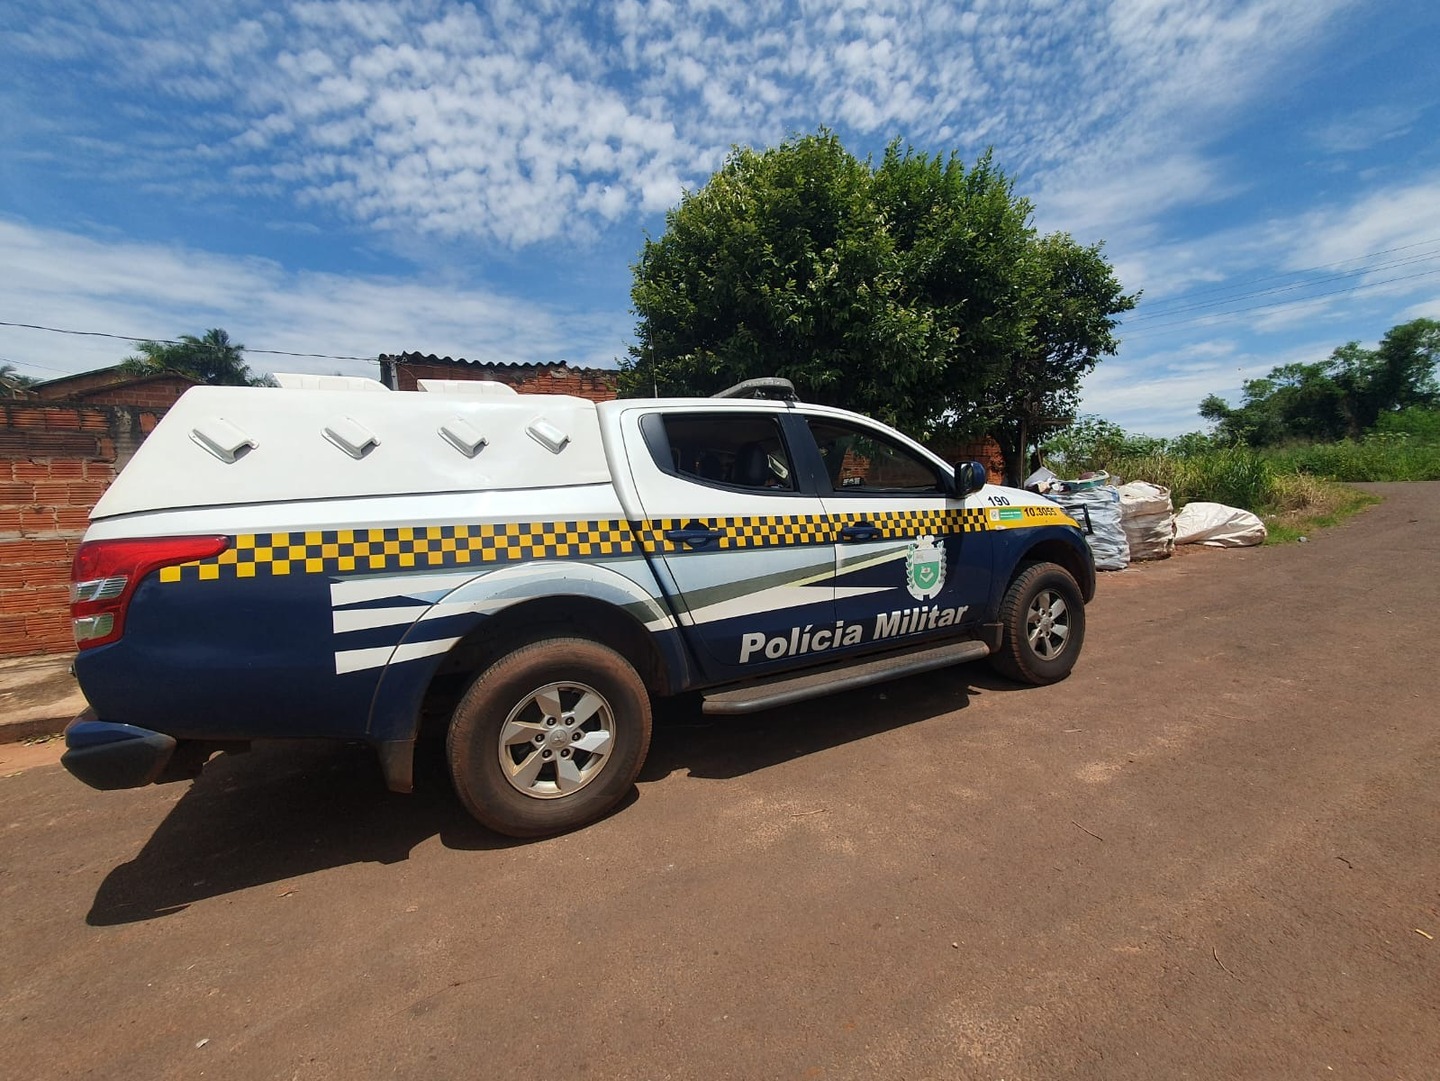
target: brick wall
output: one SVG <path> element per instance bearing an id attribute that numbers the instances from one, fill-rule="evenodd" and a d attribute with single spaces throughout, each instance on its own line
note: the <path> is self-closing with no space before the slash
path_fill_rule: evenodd
<path id="1" fill-rule="evenodd" d="M 136 406 L 142 409 L 164 411 L 171 407 L 185 391 L 196 384 L 192 381 L 180 376 L 168 377 L 159 377 L 125 386 L 118 386 L 74 396 L 69 400 L 90 405 L 105 405 Z"/>
<path id="2" fill-rule="evenodd" d="M 489 365 L 447 358 L 406 356 L 381 359 L 394 360 L 398 390 L 417 391 L 419 379 L 492 380 L 507 384 L 520 393 L 573 395 L 595 401 L 608 401 L 616 398 L 618 372 L 613 370 L 573 368 L 566 364 Z"/>
<path id="3" fill-rule="evenodd" d="M 932 440 L 926 444 L 930 450 L 952 464 L 970 460 L 977 460 L 985 464 L 989 481 L 993 484 L 1003 484 L 1005 473 L 1004 457 L 999 444 L 992 438 L 965 441 L 946 438 Z"/>
<path id="4" fill-rule="evenodd" d="M 165 372 L 152 375 L 135 375 L 118 366 L 81 373 L 42 383 L 28 389 L 22 398 L 62 404 L 113 405 L 133 405 L 149 409 L 169 409 L 184 391 L 197 384 L 196 380 L 176 372 Z"/>
<path id="5" fill-rule="evenodd" d="M 68 611 L 70 566 L 93 506 L 164 411 L 139 406 L 59 404 L 31 401 L 0 401 L 0 658 L 74 651 Z"/>

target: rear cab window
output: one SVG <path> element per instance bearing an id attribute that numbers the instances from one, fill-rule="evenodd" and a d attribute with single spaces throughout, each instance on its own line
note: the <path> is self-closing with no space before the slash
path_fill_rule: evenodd
<path id="1" fill-rule="evenodd" d="M 743 413 L 654 413 L 643 418 L 641 427 L 650 453 L 660 471 L 696 483 L 724 489 L 782 494 L 797 491 L 796 472 L 776 415 Z"/>

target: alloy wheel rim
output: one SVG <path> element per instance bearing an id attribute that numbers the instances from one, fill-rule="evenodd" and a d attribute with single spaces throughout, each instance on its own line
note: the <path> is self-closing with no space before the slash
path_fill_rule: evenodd
<path id="1" fill-rule="evenodd" d="M 594 688 L 577 682 L 563 681 L 544 685 L 527 695 L 509 712 L 498 740 L 499 765 L 508 783 L 520 793 L 535 799 L 556 799 L 574 794 L 593 782 L 608 764 L 615 737 L 614 713 L 607 700 Z"/>
<path id="2" fill-rule="evenodd" d="M 1055 590 L 1046 589 L 1037 594 L 1027 610 L 1026 625 L 1027 639 L 1036 656 L 1044 660 L 1053 660 L 1063 653 L 1068 643 L 1071 629 L 1069 609 L 1063 597 Z"/>

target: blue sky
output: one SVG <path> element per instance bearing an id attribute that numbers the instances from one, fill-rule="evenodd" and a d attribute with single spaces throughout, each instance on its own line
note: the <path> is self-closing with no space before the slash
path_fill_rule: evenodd
<path id="1" fill-rule="evenodd" d="M 1394 323 L 1440 313 L 1440 7 L 1431 0 L 1084 0 L 939 4 L 904 0 L 621 0 L 609 3 L 400 0 L 297 3 L 9 0 L 0 56 L 0 322 L 165 338 L 221 325 L 250 348 L 252 368 L 374 374 L 373 362 L 264 356 L 261 349 L 358 357 L 413 350 L 482 360 L 614 365 L 631 341 L 630 264 L 684 189 L 700 187 L 734 144 L 762 147 L 826 125 L 862 157 L 898 137 L 920 149 L 974 158 L 987 147 L 1035 206 L 1037 226 L 1105 243 L 1127 289 L 1145 291 L 1123 330 L 1124 345 L 1087 380 L 1082 407 L 1133 430 L 1167 435 L 1203 426 L 1194 407 L 1212 391 L 1237 401 L 1241 382 L 1286 361 L 1320 359 L 1346 340 L 1373 342 Z M 117 362 L 127 342 L 0 326 L 0 361 L 42 379 Z"/>

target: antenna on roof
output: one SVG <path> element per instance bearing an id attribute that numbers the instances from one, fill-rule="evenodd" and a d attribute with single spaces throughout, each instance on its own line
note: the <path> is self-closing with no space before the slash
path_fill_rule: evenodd
<path id="1" fill-rule="evenodd" d="M 793 401 L 798 400 L 793 383 L 789 380 L 782 377 L 762 377 L 745 380 L 712 395 L 716 398 L 772 398 L 780 400 Z"/>

